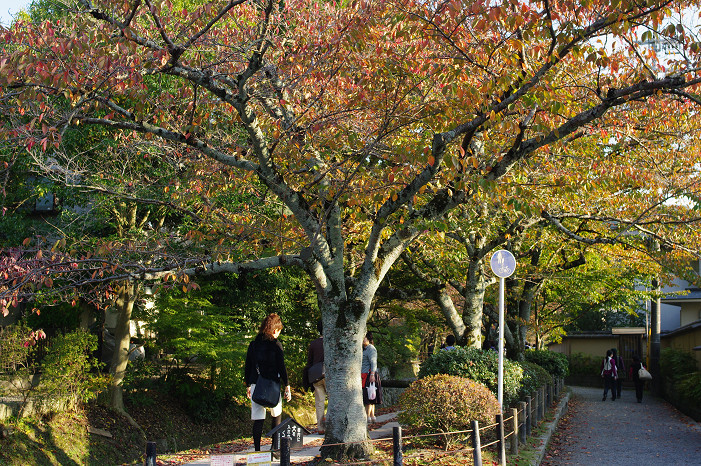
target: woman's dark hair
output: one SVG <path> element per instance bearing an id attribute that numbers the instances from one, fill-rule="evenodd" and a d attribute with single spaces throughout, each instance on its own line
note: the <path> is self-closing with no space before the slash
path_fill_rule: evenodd
<path id="1" fill-rule="evenodd" d="M 374 344 L 373 335 L 371 331 L 368 331 L 365 336 L 369 342 L 369 343 Z"/>
<path id="2" fill-rule="evenodd" d="M 450 334 L 446 337 L 446 341 L 445 342 L 447 346 L 453 346 L 455 343 L 456 339 L 454 335 Z"/>
<path id="3" fill-rule="evenodd" d="M 612 350 L 611 348 L 612 354 L 615 360 L 616 358 L 617 360 L 618 352 L 617 354 L 617 350 L 616 348 L 612 348 Z"/>
<path id="4" fill-rule="evenodd" d="M 265 339 L 270 340 L 274 340 L 274 332 L 279 329 L 279 330 L 283 330 L 283 325 L 279 315 L 275 313 L 271 313 L 264 318 L 260 326 L 259 330 L 259 334 Z"/>
<path id="5" fill-rule="evenodd" d="M 640 362 L 640 358 L 636 353 L 632 358 L 633 362 Z"/>
<path id="6" fill-rule="evenodd" d="M 320 319 L 318 320 L 317 321 L 317 329 L 319 333 L 323 335 L 323 323 L 321 319 Z"/>
<path id="7" fill-rule="evenodd" d="M 612 352 L 609 348 L 609 350 L 607 350 L 606 355 L 607 357 L 612 356 Z"/>

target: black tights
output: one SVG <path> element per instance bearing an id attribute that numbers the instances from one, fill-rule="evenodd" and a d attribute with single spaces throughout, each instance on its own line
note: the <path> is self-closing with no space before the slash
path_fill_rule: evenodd
<path id="1" fill-rule="evenodd" d="M 261 440 L 264 420 L 254 420 L 253 425 L 253 429 L 254 451 L 260 451 L 261 444 Z M 281 420 L 281 415 L 272 418 L 272 427 L 273 429 L 280 424 Z M 276 434 L 273 438 L 272 450 L 279 450 L 278 439 L 278 435 Z"/>

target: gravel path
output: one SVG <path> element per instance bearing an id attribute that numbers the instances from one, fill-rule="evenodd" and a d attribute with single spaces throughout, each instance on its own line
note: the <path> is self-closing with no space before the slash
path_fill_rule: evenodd
<path id="1" fill-rule="evenodd" d="M 567 414 L 560 423 L 541 464 L 549 466 L 572 465 L 602 465 L 607 464 L 620 466 L 667 465 L 701 465 L 701 424 L 684 415 L 662 399 L 652 397 L 646 391 L 642 403 L 637 404 L 633 390 L 624 390 L 621 399 L 601 401 L 603 389 L 579 387 L 570 387 L 573 394 Z"/>

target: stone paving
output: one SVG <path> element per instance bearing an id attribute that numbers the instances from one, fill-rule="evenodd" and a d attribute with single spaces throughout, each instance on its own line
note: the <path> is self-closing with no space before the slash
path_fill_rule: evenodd
<path id="1" fill-rule="evenodd" d="M 312 434 L 304 437 L 305 448 L 291 451 L 291 463 L 294 464 L 310 461 L 320 454 L 320 446 L 323 440 L 323 436 L 318 434 Z M 390 413 L 376 416 L 377 422 L 383 425 L 368 432 L 371 439 L 377 439 L 392 438 L 393 427 L 400 425 L 395 421 L 396 413 Z M 253 453 L 253 448 L 233 454 L 233 464 L 236 465 L 246 464 L 247 455 Z M 211 463 L 211 458 L 207 457 L 197 461 L 187 463 L 187 466 L 209 466 Z M 272 465 L 280 465 L 279 460 L 273 460 Z"/>
<path id="2" fill-rule="evenodd" d="M 607 464 L 619 466 L 668 465 L 701 465 L 701 424 L 686 416 L 662 399 L 650 396 L 646 391 L 642 403 L 637 404 L 634 390 L 624 390 L 620 399 L 602 401 L 603 388 L 571 387 L 572 395 L 567 414 L 559 425 L 545 454 L 545 458 L 541 465 L 546 466 Z"/>

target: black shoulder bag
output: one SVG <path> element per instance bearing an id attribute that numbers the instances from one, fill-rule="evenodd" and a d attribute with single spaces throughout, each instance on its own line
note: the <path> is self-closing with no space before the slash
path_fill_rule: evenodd
<path id="1" fill-rule="evenodd" d="M 251 400 L 262 406 L 271 408 L 277 406 L 280 401 L 281 391 L 281 387 L 279 382 L 264 377 L 261 375 L 257 362 L 256 365 L 256 370 L 258 375 L 254 391 Z"/>

